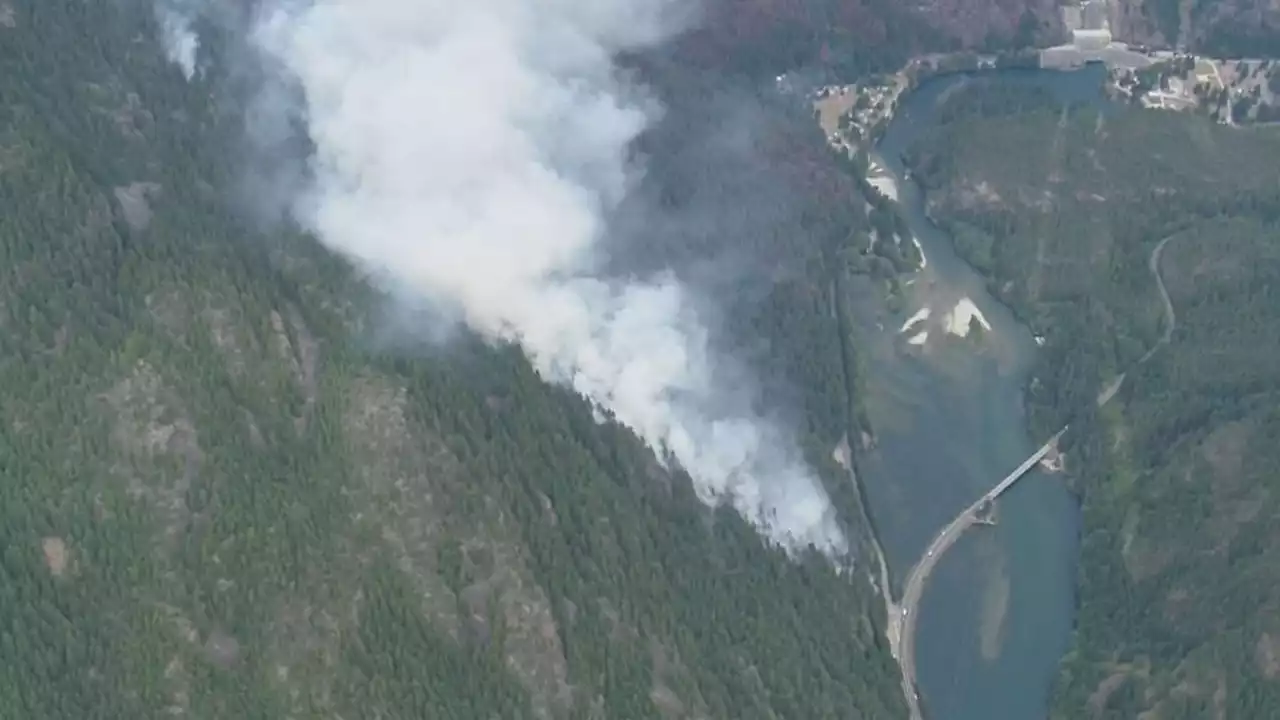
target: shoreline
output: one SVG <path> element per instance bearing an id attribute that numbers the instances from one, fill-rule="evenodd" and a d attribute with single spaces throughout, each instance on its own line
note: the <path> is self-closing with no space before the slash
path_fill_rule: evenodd
<path id="1" fill-rule="evenodd" d="M 980 271 L 956 246 L 947 222 L 938 222 L 928 210 L 926 188 L 916 187 L 919 213 L 940 235 L 932 241 L 944 241 L 950 244 L 955 257 L 981 284 L 991 301 L 1004 307 L 1015 324 L 1030 332 L 1037 348 L 1043 345 L 1051 329 L 1039 327 L 1029 319 L 1035 314 L 1035 305 L 1028 303 L 1021 303 L 1001 292 L 1000 275 Z M 1031 402 L 1030 391 L 1038 371 L 1045 367 L 1047 355 L 1033 350 L 1024 374 L 1019 383 L 1019 398 L 1022 414 L 1021 426 L 1029 439 L 1046 436 L 1056 428 L 1061 428 L 1051 440 L 1050 445 L 1066 431 L 1066 426 L 1080 410 L 1069 408 L 1036 409 Z M 1161 253 L 1176 233 L 1162 238 L 1151 250 L 1146 263 L 1159 292 L 1165 315 L 1165 325 L 1161 337 L 1134 362 L 1109 381 L 1091 405 L 1104 406 L 1114 398 L 1131 371 L 1144 364 L 1169 343 L 1177 323 L 1176 313 L 1169 298 L 1159 266 Z M 896 607 L 902 613 L 885 633 L 897 636 L 899 666 L 904 674 L 904 683 L 918 699 L 918 683 L 913 662 L 915 635 L 919 602 L 911 603 L 905 595 L 898 599 Z M 992 637 L 988 637 L 988 617 L 981 619 L 982 656 L 988 660 L 1000 654 L 993 649 L 1003 631 L 1003 627 L 994 628 Z M 1001 593 L 989 598 L 986 610 L 1003 617 L 1008 612 L 1009 590 L 1007 586 Z M 899 332 L 905 334 L 938 314 L 925 307 L 912 314 Z M 1036 463 L 1046 471 L 1062 472 L 1062 457 L 1055 451 Z M 923 565 L 939 562 L 932 547 L 906 574 L 909 585 Z M 972 301 L 965 296 L 947 318 L 950 330 L 955 330 L 955 320 L 967 314 Z M 1082 512 L 1084 498 L 1069 482 L 1065 489 L 1077 513 Z M 960 534 L 970 526 L 964 523 L 967 510 L 941 531 L 939 538 L 947 534 L 957 521 L 961 523 Z M 923 595 L 929 568 L 926 568 L 918 595 Z M 1078 589 L 1079 569 L 1077 565 L 1071 585 Z M 950 545 L 935 550 L 940 556 Z M 984 318 L 978 325 L 990 329 Z M 1005 577 L 1005 585 L 1012 583 L 1013 577 Z M 1079 604 L 1073 604 L 1072 612 L 1078 612 Z M 1061 657 L 1056 665 L 1061 673 Z M 1058 683 L 1056 674 L 1050 684 Z"/>
<path id="2" fill-rule="evenodd" d="M 923 720 L 914 662 L 915 628 L 919 602 L 910 602 L 910 589 L 904 586 L 902 597 L 895 598 L 888 577 L 888 564 L 880 531 L 872 520 L 868 527 L 880 567 L 880 590 L 886 610 L 885 636 L 901 673 L 903 692 L 912 720 Z M 925 326 L 932 325 L 950 336 L 966 337 L 972 330 L 991 331 L 993 326 L 972 299 L 962 291 L 946 311 L 926 305 L 907 317 L 898 334 L 908 334 L 907 345 L 924 346 L 930 338 Z M 895 115 L 900 100 L 930 80 L 966 71 L 934 73 L 902 83 L 900 74 L 894 82 L 895 93 L 891 103 L 876 126 L 862 180 L 904 213 L 906 209 L 899 183 L 910 179 L 893 172 L 880 154 L 879 142 Z M 950 243 L 955 260 L 963 264 L 992 302 L 1003 306 L 1009 313 L 1008 317 L 1040 346 L 1041 340 L 1024 314 L 1000 296 L 990 277 L 980 271 L 961 255 L 951 234 L 928 213 L 924 188 L 918 188 L 920 217 Z M 1035 428 L 1028 413 L 1028 392 L 1032 382 L 1034 360 L 1030 360 L 1017 391 L 1020 415 L 1020 431 L 1031 444 Z M 827 136 L 833 151 L 852 155 L 861 149 L 841 133 L 837 132 Z M 912 272 L 901 273 L 911 277 L 905 284 L 913 283 L 928 264 L 918 236 L 920 230 L 912 229 L 910 238 L 920 251 L 921 265 Z M 935 564 L 939 558 L 929 551 L 913 562 L 904 577 L 913 578 L 923 566 Z M 966 510 L 940 529 L 944 535 L 970 512 Z M 1001 626 L 1007 610 L 1009 588 L 1005 588 L 1001 611 Z M 863 514 L 869 521 L 873 511 L 868 501 L 863 500 Z M 859 471 L 854 473 L 860 495 L 866 497 Z M 992 655 L 992 642 L 983 642 L 983 657 Z M 924 582 L 916 582 L 920 586 L 914 595 L 922 595 Z M 848 90 L 840 94 L 847 104 Z"/>

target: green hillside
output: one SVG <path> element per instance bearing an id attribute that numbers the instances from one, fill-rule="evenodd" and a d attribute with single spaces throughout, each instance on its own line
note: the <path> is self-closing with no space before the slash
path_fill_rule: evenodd
<path id="1" fill-rule="evenodd" d="M 594 421 L 584 400 L 542 382 L 518 352 L 462 337 L 444 347 L 380 349 L 386 305 L 364 281 L 306 237 L 279 226 L 265 230 L 235 208 L 239 114 L 214 78 L 189 84 L 160 55 L 149 10 L 128 3 L 3 0 L 0 27 L 0 687 L 0 717 L 36 719 L 249 718 L 890 718 L 904 715 L 896 671 L 882 641 L 883 605 L 866 578 L 871 563 L 856 490 L 830 456 L 851 422 L 856 399 L 839 316 L 830 313 L 830 290 L 840 279 L 828 257 L 846 230 L 837 202 L 773 217 L 755 240 L 780 258 L 773 285 L 730 314 L 736 339 L 760 345 L 750 364 L 791 403 L 809 459 L 821 471 L 854 540 L 853 570 L 842 575 L 820 557 L 789 561 L 729 510 L 713 512 L 698 504 L 687 477 L 665 471 L 630 432 Z M 771 133 L 830 164 L 808 121 L 777 111 L 767 117 Z M 807 165 L 770 183 L 847 182 L 833 167 Z"/>

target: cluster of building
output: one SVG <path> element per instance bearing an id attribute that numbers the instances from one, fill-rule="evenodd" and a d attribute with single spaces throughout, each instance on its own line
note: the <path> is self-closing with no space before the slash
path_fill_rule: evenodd
<path id="1" fill-rule="evenodd" d="M 1242 124 L 1280 121 L 1280 63 L 1258 59 L 1234 59 L 1224 60 L 1173 53 L 1151 53 L 1152 64 L 1142 69 L 1110 68 L 1110 87 L 1113 94 L 1148 108 L 1200 112 L 1224 124 Z"/>
<path id="2" fill-rule="evenodd" d="M 898 99 L 908 84 L 898 76 L 893 76 L 889 84 L 830 85 L 817 88 L 813 93 L 812 102 L 816 117 L 831 146 L 837 150 L 842 149 L 852 153 L 861 142 L 872 134 L 874 129 L 891 118 Z"/>

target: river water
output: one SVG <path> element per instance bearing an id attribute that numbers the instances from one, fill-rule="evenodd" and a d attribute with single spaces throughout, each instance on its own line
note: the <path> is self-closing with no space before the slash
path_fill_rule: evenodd
<path id="1" fill-rule="evenodd" d="M 907 286 L 901 313 L 868 312 L 858 319 L 859 339 L 867 365 L 869 415 L 876 432 L 875 448 L 863 454 L 866 492 L 894 578 L 899 585 L 935 534 L 962 510 L 1012 470 L 1047 438 L 1029 437 L 1022 400 L 1037 346 L 1028 329 L 986 291 L 981 277 L 957 256 L 949 238 L 925 217 L 920 189 L 905 177 L 898 155 L 933 124 L 940 98 L 976 77 L 957 75 L 930 80 L 904 98 L 874 157 L 897 181 L 898 193 L 928 265 Z M 1058 663 L 1068 646 L 1072 620 L 1079 512 L 1061 477 L 1036 469 L 1017 483 L 998 503 L 998 525 L 971 529 L 946 555 L 930 578 L 919 611 L 916 653 L 919 686 L 925 713 L 932 720 L 1031 720 L 1045 717 Z M 1006 70 L 981 73 L 982 81 L 1040 84 L 1066 102 L 1098 100 L 1102 68 L 1090 67 L 1077 72 Z M 989 323 L 990 330 L 961 337 L 945 328 L 946 314 L 968 297 Z M 930 316 L 908 332 L 899 332 L 904 322 L 925 307 Z M 854 307 L 884 307 L 868 297 Z M 922 331 L 929 333 L 920 345 L 907 342 Z"/>

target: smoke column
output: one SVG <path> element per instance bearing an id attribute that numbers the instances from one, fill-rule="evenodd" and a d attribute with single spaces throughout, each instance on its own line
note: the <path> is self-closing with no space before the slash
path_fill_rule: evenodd
<path id="1" fill-rule="evenodd" d="M 628 145 L 654 116 L 655 108 L 619 77 L 612 58 L 619 51 L 658 43 L 672 29 L 669 3 L 655 0 L 312 0 L 304 4 L 275 7 L 257 22 L 253 43 L 292 75 L 305 96 L 305 115 L 315 148 L 312 182 L 293 211 L 328 247 L 411 292 L 453 311 L 473 330 L 494 340 L 518 343 L 544 378 L 571 386 L 688 471 L 705 503 L 729 502 L 769 538 L 790 549 L 812 544 L 832 556 L 847 546 L 822 487 L 802 462 L 791 438 L 752 413 L 724 413 L 727 388 L 718 383 L 706 335 L 685 288 L 668 274 L 639 279 L 604 277 L 596 269 L 604 214 L 622 199 L 634 179 L 625 157 Z"/>
<path id="2" fill-rule="evenodd" d="M 160 26 L 161 40 L 168 59 L 180 68 L 188 81 L 195 76 L 199 40 L 193 28 L 195 13 L 191 0 L 164 0 L 155 6 L 156 16 Z"/>

